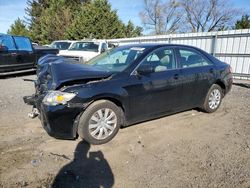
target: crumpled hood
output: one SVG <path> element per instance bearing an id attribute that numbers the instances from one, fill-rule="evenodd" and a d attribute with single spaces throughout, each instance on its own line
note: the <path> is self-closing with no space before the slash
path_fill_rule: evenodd
<path id="1" fill-rule="evenodd" d="M 94 79 L 93 80 L 105 78 L 109 77 L 112 73 L 101 70 L 103 69 L 96 68 L 90 65 L 77 63 L 75 61 L 67 59 L 68 58 L 61 57 L 54 55 L 47 55 L 39 59 L 38 63 L 37 72 L 38 79 L 37 80 L 36 86 L 41 87 L 42 84 L 43 90 L 52 90 L 56 89 L 63 84 L 67 82 L 77 81 L 81 81 L 88 80 Z"/>
<path id="2" fill-rule="evenodd" d="M 79 57 L 83 57 L 85 61 L 87 61 L 91 59 L 99 54 L 98 52 L 82 51 L 78 51 L 66 50 L 62 50 L 59 52 L 59 56 Z"/>

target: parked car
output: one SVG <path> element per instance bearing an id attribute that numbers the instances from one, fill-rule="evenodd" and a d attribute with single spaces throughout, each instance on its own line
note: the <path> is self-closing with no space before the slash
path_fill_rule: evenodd
<path id="1" fill-rule="evenodd" d="M 34 42 L 32 42 L 32 44 L 34 47 L 39 46 L 39 44 Z"/>
<path id="2" fill-rule="evenodd" d="M 60 51 L 63 50 L 67 50 L 69 47 L 70 49 L 70 47 L 74 41 L 70 40 L 57 40 L 59 41 L 54 41 L 49 45 L 48 45 L 49 47 L 59 49 Z"/>
<path id="3" fill-rule="evenodd" d="M 36 64 L 39 58 L 47 54 L 58 54 L 58 49 L 44 48 L 37 46 L 33 46 L 29 38 L 28 37 L 20 36 L 15 36 L 3 34 L 0 34 L 0 76 L 3 75 L 7 75 L 16 73 L 32 71 L 35 70 Z"/>
<path id="4" fill-rule="evenodd" d="M 232 84 L 232 75 L 230 66 L 205 52 L 197 48 L 183 45 L 157 44 L 142 44 L 117 47 L 96 57 L 84 64 L 80 64 L 68 59 L 51 55 L 42 58 L 39 62 L 38 77 L 35 83 L 36 93 L 31 96 L 24 97 L 24 102 L 33 106 L 33 111 L 30 115 L 34 117 L 38 115 L 41 120 L 43 126 L 49 135 L 57 138 L 68 139 L 75 139 L 78 135 L 87 141 L 92 144 L 102 144 L 111 140 L 117 133 L 120 127 L 125 127 L 136 123 L 195 108 L 200 108 L 208 113 L 215 112 L 219 107 L 224 96 L 230 91 Z"/>
<path id="5" fill-rule="evenodd" d="M 110 50 L 111 49 L 119 46 L 119 43 L 115 42 L 108 42 L 108 49 Z"/>
<path id="6" fill-rule="evenodd" d="M 82 41 L 77 41 L 72 43 L 68 50 L 64 50 L 59 52 L 59 55 L 68 58 L 73 59 L 77 61 L 82 63 L 86 62 L 96 56 L 108 50 L 108 44 L 103 40 L 80 40 Z"/>

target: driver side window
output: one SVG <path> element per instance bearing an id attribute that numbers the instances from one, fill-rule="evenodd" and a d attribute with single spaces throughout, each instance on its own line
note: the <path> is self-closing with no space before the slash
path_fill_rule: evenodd
<path id="1" fill-rule="evenodd" d="M 10 36 L 4 36 L 0 37 L 0 45 L 6 47 L 7 50 L 11 51 L 16 50 L 16 48 L 12 37 Z"/>
<path id="2" fill-rule="evenodd" d="M 176 68 L 176 64 L 174 56 L 174 53 L 172 49 L 164 47 L 156 50 L 150 54 L 148 56 L 142 63 L 140 66 L 145 66 L 143 65 L 151 66 L 151 68 L 153 71 L 154 72 L 161 72 L 169 70 L 174 69 Z"/>

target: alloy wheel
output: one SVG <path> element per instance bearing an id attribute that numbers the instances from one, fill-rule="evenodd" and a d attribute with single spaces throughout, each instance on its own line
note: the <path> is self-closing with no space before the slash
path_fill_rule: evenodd
<path id="1" fill-rule="evenodd" d="M 221 101 L 221 94 L 219 90 L 218 89 L 214 89 L 214 91 L 213 89 L 209 96 L 208 105 L 209 103 L 209 108 L 213 109 L 213 110 L 217 108 L 218 108 L 219 105 Z"/>
<path id="2" fill-rule="evenodd" d="M 113 133 L 117 125 L 117 117 L 115 113 L 112 109 L 107 108 L 103 108 L 96 111 L 91 117 L 89 121 L 88 129 L 91 136 L 98 140 L 102 140 L 105 139 Z"/>

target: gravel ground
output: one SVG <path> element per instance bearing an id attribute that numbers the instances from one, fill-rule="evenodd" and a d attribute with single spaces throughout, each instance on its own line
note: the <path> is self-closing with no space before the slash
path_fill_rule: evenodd
<path id="1" fill-rule="evenodd" d="M 34 78 L 34 75 L 29 75 L 2 79 L 0 81 L 0 153 L 1 157 L 0 164 L 0 187 L 38 187 L 42 188 L 49 187 L 61 187 L 66 188 L 75 187 L 158 187 L 223 187 L 227 188 L 234 187 L 250 187 L 250 89 L 241 85 L 234 85 L 232 90 L 225 98 L 219 110 L 212 114 L 208 114 L 192 110 L 169 116 L 122 129 L 111 142 L 100 146 L 92 146 L 80 140 L 73 141 L 57 140 L 48 136 L 42 128 L 38 119 L 31 120 L 26 117 L 31 108 L 23 103 L 22 96 L 32 94 L 34 90 L 32 83 L 22 81 L 23 78 Z"/>

